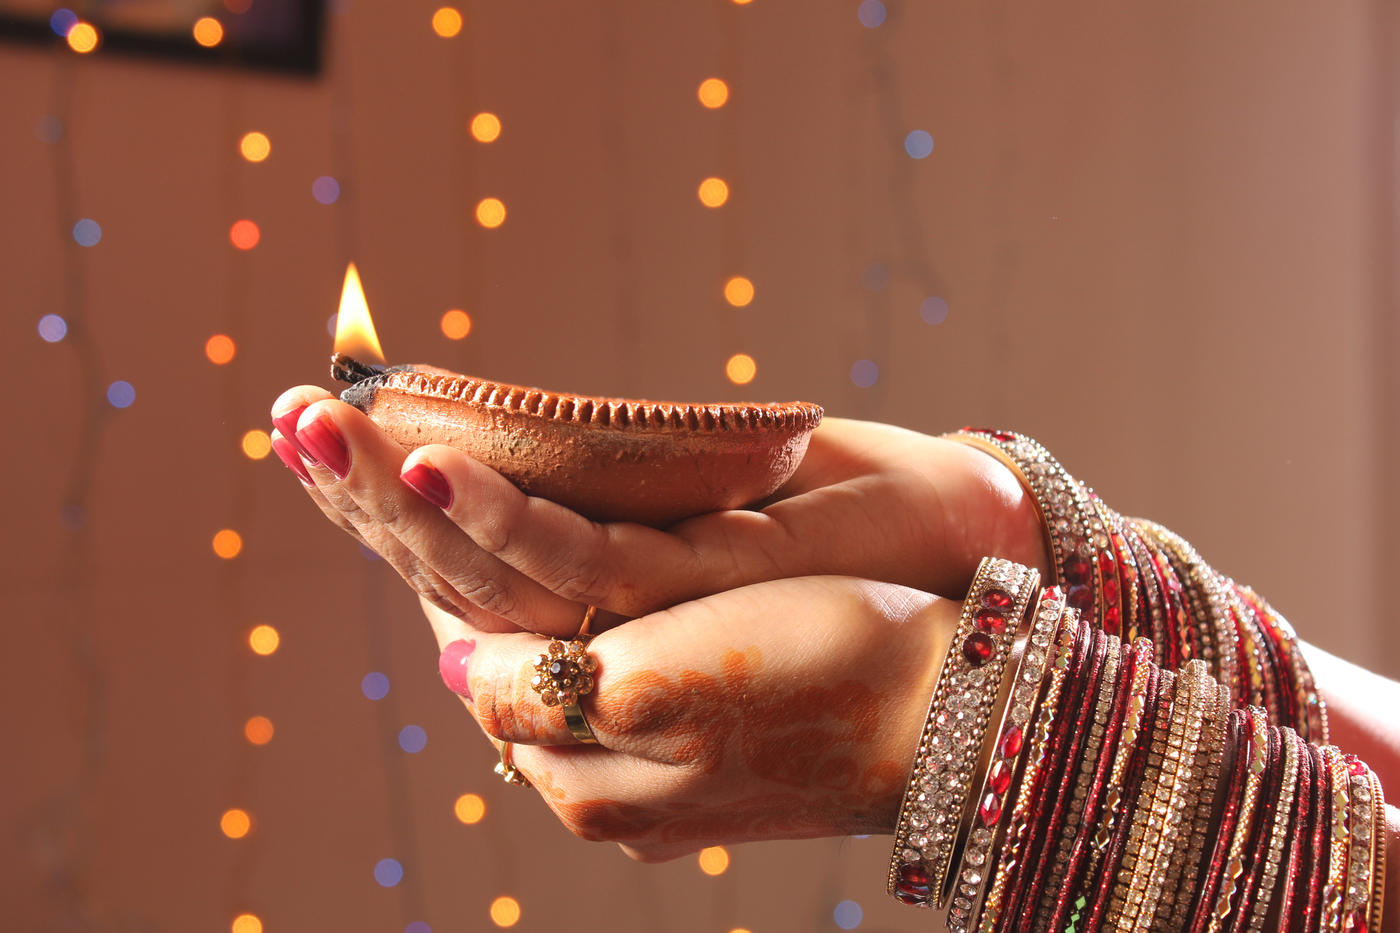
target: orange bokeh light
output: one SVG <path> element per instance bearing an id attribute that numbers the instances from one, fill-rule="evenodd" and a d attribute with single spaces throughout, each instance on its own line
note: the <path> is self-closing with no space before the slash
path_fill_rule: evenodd
<path id="1" fill-rule="evenodd" d="M 228 838 L 235 839 L 243 838 L 251 830 L 251 820 L 247 812 L 241 809 L 234 808 L 224 812 L 221 818 L 220 825 L 221 830 Z"/>
<path id="2" fill-rule="evenodd" d="M 719 78 L 707 78 L 699 86 L 697 93 L 698 98 L 702 105 L 709 109 L 716 109 L 721 107 L 727 102 L 729 95 L 728 84 Z"/>
<path id="3" fill-rule="evenodd" d="M 726 377 L 733 383 L 737 385 L 745 385 L 751 382 L 756 376 L 756 362 L 753 357 L 747 354 L 740 353 L 729 357 L 725 367 Z"/>
<path id="4" fill-rule="evenodd" d="M 729 304 L 735 307 L 744 307 L 750 304 L 754 299 L 755 291 L 753 284 L 748 278 L 741 276 L 734 276 L 727 280 L 724 286 L 724 297 Z"/>
<path id="5" fill-rule="evenodd" d="M 519 921 L 521 914 L 521 909 L 517 900 L 509 896 L 499 896 L 490 904 L 490 916 L 493 923 L 500 927 L 512 927 Z"/>
<path id="6" fill-rule="evenodd" d="M 698 196 L 701 203 L 710 208 L 716 208 L 723 205 L 729 199 L 729 187 L 722 179 L 715 177 L 710 177 L 701 182 L 698 189 Z"/>
<path id="7" fill-rule="evenodd" d="M 487 198 L 482 200 L 477 204 L 475 213 L 477 221 L 484 227 L 491 229 L 497 228 L 503 224 L 506 218 L 506 208 L 503 202 L 496 198 Z"/>
<path id="8" fill-rule="evenodd" d="M 243 545 L 241 535 L 233 529 L 222 529 L 213 536 L 212 547 L 216 555 L 224 559 L 232 559 L 240 555 Z"/>
<path id="9" fill-rule="evenodd" d="M 257 163 L 266 159 L 270 154 L 270 140 L 264 132 L 252 131 L 243 135 L 240 140 L 239 147 L 240 153 L 247 161 Z"/>
<path id="10" fill-rule="evenodd" d="M 260 242 L 260 229 L 256 223 L 247 219 L 240 219 L 231 226 L 229 233 L 230 240 L 235 247 L 241 250 L 251 250 Z"/>
<path id="11" fill-rule="evenodd" d="M 256 654 L 265 656 L 273 654 L 278 648 L 280 644 L 280 635 L 276 628 L 267 624 L 259 624 L 249 632 L 248 641 L 251 648 Z"/>
<path id="12" fill-rule="evenodd" d="M 272 740 L 275 731 L 272 722 L 266 716 L 254 716 L 245 721 L 244 732 L 245 737 L 251 744 L 260 746 L 265 745 Z"/>
<path id="13" fill-rule="evenodd" d="M 231 928 L 231 933 L 262 933 L 263 929 L 263 925 L 260 919 L 256 915 L 248 914 L 241 914 L 234 919 Z"/>
<path id="14" fill-rule="evenodd" d="M 450 38 L 459 34 L 463 25 L 463 18 L 457 9 L 450 7 L 442 7 L 433 13 L 432 22 L 432 28 L 437 35 L 444 38 Z"/>
<path id="15" fill-rule="evenodd" d="M 454 804 L 454 812 L 459 821 L 469 825 L 477 823 L 484 818 L 486 807 L 484 799 L 477 794 L 467 793 L 458 797 Z"/>
<path id="16" fill-rule="evenodd" d="M 478 141 L 485 143 L 493 142 L 500 136 L 502 128 L 501 121 L 495 113 L 483 112 L 474 116 L 470 124 L 471 135 Z"/>
<path id="17" fill-rule="evenodd" d="M 721 846 L 703 848 L 698 856 L 698 863 L 701 870 L 706 874 L 712 876 L 717 876 L 725 872 L 729 866 L 730 857 L 726 849 Z"/>
<path id="18" fill-rule="evenodd" d="M 227 364 L 236 356 L 236 345 L 232 338 L 223 334 L 215 334 L 206 340 L 205 349 L 206 357 L 213 363 L 217 365 Z"/>
<path id="19" fill-rule="evenodd" d="M 224 30 L 222 24 L 215 18 L 206 16 L 197 19 L 192 28 L 193 37 L 198 44 L 207 48 L 211 48 L 220 44 L 224 37 Z"/>
<path id="20" fill-rule="evenodd" d="M 440 327 L 443 334 L 450 339 L 457 340 L 464 339 L 471 332 L 472 324 L 470 315 L 462 309 L 451 309 L 443 314 L 440 323 Z"/>
<path id="21" fill-rule="evenodd" d="M 260 460 L 266 458 L 271 453 L 271 439 L 268 433 L 260 429 L 252 429 L 244 433 L 240 441 L 240 446 L 244 455 L 253 460 Z"/>
<path id="22" fill-rule="evenodd" d="M 72 50 L 81 54 L 90 53 L 98 47 L 100 40 L 100 35 L 94 26 L 85 22 L 78 22 L 71 27 L 66 35 L 66 41 Z"/>

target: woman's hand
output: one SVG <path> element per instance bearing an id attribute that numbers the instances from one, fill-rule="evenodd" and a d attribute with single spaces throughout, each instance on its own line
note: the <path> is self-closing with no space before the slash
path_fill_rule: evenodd
<path id="1" fill-rule="evenodd" d="M 967 445 L 879 424 L 829 419 L 815 432 L 800 470 L 758 511 L 738 510 L 701 515 L 663 531 L 631 523 L 596 523 L 548 500 L 527 496 L 503 477 L 458 450 L 438 445 L 420 448 L 408 456 L 361 412 L 310 386 L 284 392 L 272 408 L 283 455 L 288 441 L 325 447 L 306 476 L 308 491 L 330 519 L 379 552 L 432 604 L 491 629 L 514 625 L 542 633 L 573 634 L 586 603 L 605 611 L 597 627 L 747 584 L 804 575 L 841 574 L 897 583 L 953 597 L 962 596 L 981 557 L 994 554 L 1049 570 L 1045 545 L 1034 504 L 1007 467 Z M 420 492 L 399 481 L 400 473 Z"/>
<path id="2" fill-rule="evenodd" d="M 595 690 L 580 701 L 600 746 L 578 745 L 558 708 L 544 706 L 530 685 L 534 663 L 549 642 L 529 633 L 492 634 L 476 631 L 454 615 L 424 604 L 442 647 L 442 674 L 491 738 L 516 743 L 513 759 L 567 828 L 586 839 L 618 842 L 635 858 L 662 861 L 714 844 L 770 839 L 892 832 L 938 670 L 957 623 L 958 604 L 902 587 L 842 577 L 811 577 L 781 580 L 738 589 L 646 616 L 602 633 L 587 648 L 598 663 Z"/>

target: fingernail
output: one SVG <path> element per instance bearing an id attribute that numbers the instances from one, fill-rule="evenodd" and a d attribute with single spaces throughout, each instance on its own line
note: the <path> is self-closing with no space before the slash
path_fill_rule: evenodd
<path id="1" fill-rule="evenodd" d="M 286 466 L 297 475 L 304 484 L 313 485 L 312 479 L 294 446 L 285 437 L 277 437 L 272 440 L 272 449 Z"/>
<path id="2" fill-rule="evenodd" d="M 350 454 L 347 446 L 338 429 L 328 418 L 321 417 L 314 420 L 296 432 L 296 436 L 302 446 L 339 478 L 344 479 L 350 470 Z"/>
<path id="3" fill-rule="evenodd" d="M 442 509 L 450 508 L 453 500 L 453 491 L 443 474 L 436 468 L 426 463 L 417 463 L 401 474 L 401 480 L 426 500 Z"/>
<path id="4" fill-rule="evenodd" d="M 469 661 L 475 647 L 475 641 L 462 639 L 454 641 L 445 646 L 440 656 L 439 663 L 440 674 L 446 686 L 455 693 L 467 699 L 472 699 L 468 681 Z"/>
<path id="5" fill-rule="evenodd" d="M 301 415 L 308 406 L 303 405 L 279 416 L 274 416 L 272 420 L 274 425 L 300 455 L 315 463 L 319 462 L 301 444 L 296 435 L 297 424 Z"/>

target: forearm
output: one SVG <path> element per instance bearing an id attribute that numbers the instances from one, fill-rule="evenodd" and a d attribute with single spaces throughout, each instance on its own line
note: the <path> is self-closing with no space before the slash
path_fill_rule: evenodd
<path id="1" fill-rule="evenodd" d="M 1330 742 L 1366 760 L 1388 787 L 1400 787 L 1400 720 L 1395 714 L 1400 708 L 1400 683 L 1381 676 L 1308 643 L 1303 643 L 1304 651 L 1327 708 Z"/>

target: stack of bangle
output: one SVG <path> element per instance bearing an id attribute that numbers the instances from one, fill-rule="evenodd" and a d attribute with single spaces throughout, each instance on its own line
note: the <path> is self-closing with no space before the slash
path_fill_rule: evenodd
<path id="1" fill-rule="evenodd" d="M 1033 598 L 1035 571 L 989 559 L 979 569 L 940 679 L 901 814 L 889 878 L 889 891 L 903 903 L 942 909 L 944 924 L 953 933 L 1148 931 L 1182 930 L 1192 933 L 1254 933 L 1268 928 L 1335 933 L 1380 929 L 1384 881 L 1383 798 L 1378 778 L 1364 763 L 1333 748 L 1309 745 L 1291 728 L 1274 725 L 1258 705 L 1232 711 L 1229 688 L 1213 679 L 1203 659 L 1190 660 L 1175 674 L 1157 665 L 1150 640 L 1126 643 L 1079 616 L 1060 587 L 1047 587 Z M 973 666 L 961 648 L 982 628 L 977 619 L 988 606 L 998 609 L 985 661 Z M 963 677 L 970 669 L 988 672 L 971 684 Z"/>
<path id="2" fill-rule="evenodd" d="M 1156 645 L 1156 664 L 1172 670 L 1197 657 L 1241 701 L 1266 708 L 1274 724 L 1292 726 L 1305 740 L 1327 742 L 1325 710 L 1291 626 L 1254 592 L 1212 569 L 1188 543 L 1163 527 L 1141 519 L 1126 518 L 1106 506 L 1087 486 L 1072 477 L 1043 446 L 1026 436 L 1010 432 L 967 428 L 952 437 L 995 456 L 1016 474 L 1037 505 L 1055 567 L 1055 582 L 1065 587 L 1067 602 L 1104 631 L 1130 642 L 1144 634 Z"/>

